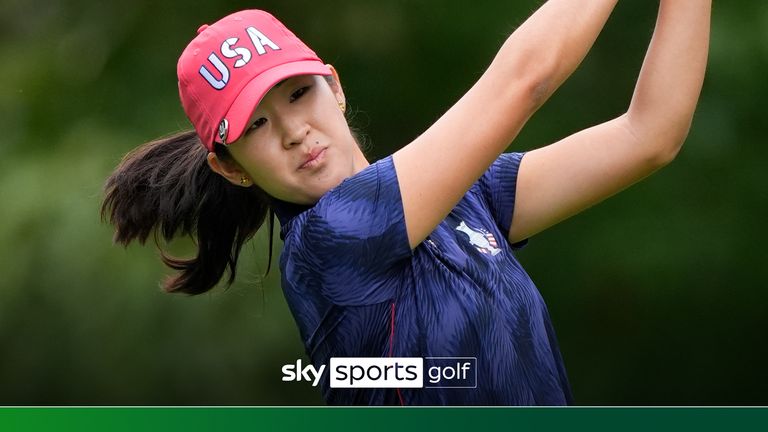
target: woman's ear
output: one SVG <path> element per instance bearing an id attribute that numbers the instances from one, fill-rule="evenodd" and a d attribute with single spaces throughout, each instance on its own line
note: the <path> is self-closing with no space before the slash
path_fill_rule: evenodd
<path id="1" fill-rule="evenodd" d="M 236 162 L 223 160 L 218 157 L 215 152 L 209 152 L 207 156 L 207 163 L 212 170 L 226 179 L 234 185 L 248 187 L 252 184 L 250 177 L 244 172 Z"/>
<path id="2" fill-rule="evenodd" d="M 340 81 L 339 75 L 336 69 L 330 64 L 325 65 L 331 70 L 333 78 L 333 83 L 330 84 L 331 89 L 336 97 L 338 104 L 345 104 L 345 98 L 342 87 Z"/>

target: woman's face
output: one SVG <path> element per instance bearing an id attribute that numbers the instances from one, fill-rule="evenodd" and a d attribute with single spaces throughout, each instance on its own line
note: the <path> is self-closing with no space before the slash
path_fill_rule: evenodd
<path id="1" fill-rule="evenodd" d="M 352 135 L 338 103 L 345 101 L 334 69 L 335 82 L 331 86 L 323 76 L 307 75 L 291 77 L 274 86 L 264 97 L 252 114 L 248 125 L 242 137 L 229 145 L 229 151 L 244 173 L 258 186 L 270 195 L 281 200 L 301 204 L 313 204 L 324 194 L 343 180 L 361 170 L 368 164 Z"/>

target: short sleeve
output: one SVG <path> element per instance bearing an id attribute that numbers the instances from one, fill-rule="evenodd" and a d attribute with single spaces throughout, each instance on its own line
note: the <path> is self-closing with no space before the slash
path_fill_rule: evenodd
<path id="1" fill-rule="evenodd" d="M 502 233 L 508 235 L 511 225 L 515 202 L 518 172 L 524 153 L 502 153 L 493 163 L 477 182 L 477 188 L 491 211 L 491 215 Z M 512 245 L 513 248 L 522 248 L 527 244 L 528 238 Z"/>
<path id="2" fill-rule="evenodd" d="M 341 305 L 368 305 L 382 302 L 395 297 L 396 292 L 398 269 L 412 253 L 408 240 L 398 179 L 390 156 L 371 165 L 355 175 L 348 178 L 321 198 L 309 215 L 303 230 L 303 244 L 311 250 L 306 253 L 320 280 L 322 294 L 334 303 Z"/>

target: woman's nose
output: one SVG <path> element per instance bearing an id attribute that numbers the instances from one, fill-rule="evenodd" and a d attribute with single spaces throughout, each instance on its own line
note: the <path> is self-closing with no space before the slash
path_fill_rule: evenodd
<path id="1" fill-rule="evenodd" d="M 299 145 L 303 143 L 310 130 L 309 126 L 304 122 L 287 122 L 285 126 L 284 146 L 287 150 L 296 145 Z"/>

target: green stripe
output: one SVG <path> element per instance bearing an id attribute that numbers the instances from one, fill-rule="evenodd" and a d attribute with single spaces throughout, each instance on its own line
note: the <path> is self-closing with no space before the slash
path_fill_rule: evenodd
<path id="1" fill-rule="evenodd" d="M 577 428 L 591 431 L 672 431 L 705 430 L 732 431 L 766 430 L 768 423 L 768 409 L 764 408 L 367 408 L 281 408 L 277 407 L 261 408 L 197 408 L 96 408 L 0 408 L 0 431 L 186 431 L 278 430 L 286 432 L 295 430 L 305 432 L 348 430 L 399 432 L 405 428 L 445 431 L 481 431 L 499 429 L 514 431 L 562 431 Z"/>

